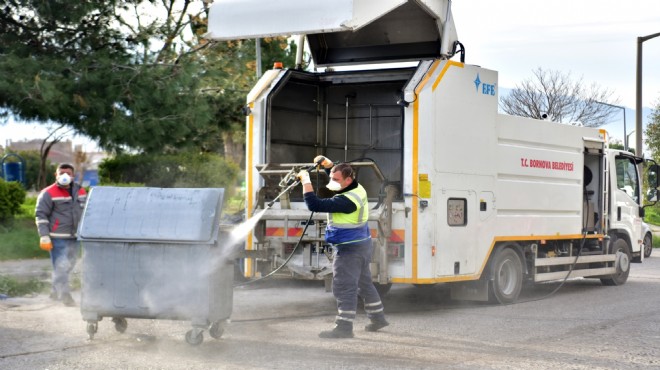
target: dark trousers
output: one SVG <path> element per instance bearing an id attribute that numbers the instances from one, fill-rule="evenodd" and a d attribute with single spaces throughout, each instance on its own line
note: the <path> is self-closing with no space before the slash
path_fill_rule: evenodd
<path id="1" fill-rule="evenodd" d="M 333 262 L 333 294 L 337 300 L 338 314 L 335 322 L 353 322 L 356 316 L 358 297 L 364 300 L 365 311 L 370 319 L 384 318 L 383 305 L 376 289 L 373 284 L 369 266 L 373 250 L 373 245 L 371 240 L 361 242 L 336 246 Z"/>

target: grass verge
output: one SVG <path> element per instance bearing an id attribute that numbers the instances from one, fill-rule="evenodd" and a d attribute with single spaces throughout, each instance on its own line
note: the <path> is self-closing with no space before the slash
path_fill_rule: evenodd
<path id="1" fill-rule="evenodd" d="M 23 296 L 29 294 L 35 293 L 39 293 L 43 292 L 46 288 L 48 284 L 35 278 L 30 279 L 26 281 L 22 281 L 11 277 L 0 275 L 0 294 L 6 295 L 10 297 L 16 297 Z"/>

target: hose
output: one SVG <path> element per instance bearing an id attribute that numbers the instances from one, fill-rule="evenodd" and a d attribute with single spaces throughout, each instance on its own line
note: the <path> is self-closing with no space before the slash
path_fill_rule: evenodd
<path id="1" fill-rule="evenodd" d="M 262 277 L 255 279 L 250 280 L 234 285 L 234 287 L 244 286 L 250 284 L 260 281 L 264 280 L 272 276 L 286 266 L 298 249 L 306 233 L 306 231 L 312 220 L 313 216 L 315 212 L 311 211 L 309 217 L 306 222 L 300 237 L 297 242 L 294 248 L 290 254 L 280 266 L 266 275 Z M 274 205 L 275 201 L 281 197 L 284 194 L 289 191 L 301 182 L 297 180 L 290 184 L 281 192 L 272 201 L 268 203 L 266 209 L 270 208 Z M 312 170 L 323 162 L 323 158 L 316 163 L 305 170 L 309 171 Z"/>
<path id="2" fill-rule="evenodd" d="M 300 237 L 297 242 L 294 248 L 290 254 L 283 263 L 274 270 L 262 277 L 237 284 L 234 285 L 234 287 L 244 286 L 260 281 L 264 280 L 272 276 L 279 271 L 285 266 L 286 266 L 298 249 L 300 245 L 308 227 L 313 218 L 314 212 L 312 211 L 304 227 Z"/>

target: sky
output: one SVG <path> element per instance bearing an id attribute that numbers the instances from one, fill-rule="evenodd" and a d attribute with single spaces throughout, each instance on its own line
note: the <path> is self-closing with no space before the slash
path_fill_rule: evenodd
<path id="1" fill-rule="evenodd" d="M 466 48 L 466 63 L 498 71 L 500 88 L 512 88 L 524 80 L 530 78 L 533 70 L 540 67 L 544 69 L 570 73 L 573 78 L 611 90 L 618 105 L 626 107 L 626 130 L 629 135 L 635 127 L 635 89 L 637 37 L 660 33 L 660 0 L 554 0 L 550 1 L 528 0 L 452 0 L 452 9 L 459 40 Z M 643 42 L 643 106 L 651 108 L 660 100 L 660 37 Z M 22 140 L 26 138 L 45 137 L 47 131 L 44 127 L 15 123 L 0 125 L 0 145 L 4 145 L 7 139 Z M 605 127 L 613 138 L 623 139 L 623 109 L 620 114 L 612 114 L 612 122 Z M 93 143 L 83 137 L 72 137 L 74 142 L 93 147 Z M 630 145 L 634 148 L 634 133 L 630 137 Z M 646 122 L 647 110 L 642 118 Z"/>
<path id="2" fill-rule="evenodd" d="M 466 48 L 466 62 L 498 71 L 500 87 L 512 88 L 524 80 L 532 77 L 532 70 L 539 68 L 569 73 L 573 78 L 611 90 L 619 105 L 626 107 L 626 125 L 628 135 L 635 127 L 637 37 L 660 33 L 660 0 L 554 0 L 550 1 L 510 0 L 454 0 L 451 4 L 459 40 Z M 660 99 L 660 37 L 643 42 L 642 95 L 642 107 L 653 107 Z M 613 137 L 623 138 L 623 109 L 612 115 L 612 122 L 605 127 Z M 634 133 L 629 144 L 634 147 Z"/>

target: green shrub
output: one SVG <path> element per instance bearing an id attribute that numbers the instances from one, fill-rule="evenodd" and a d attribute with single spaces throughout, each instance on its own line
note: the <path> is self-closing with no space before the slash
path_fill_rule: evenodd
<path id="1" fill-rule="evenodd" d="M 141 154 L 137 155 L 120 155 L 114 158 L 104 160 L 99 167 L 99 176 L 101 184 L 139 183 L 149 187 L 176 188 L 195 188 L 218 187 L 225 188 L 229 192 L 233 189 L 240 171 L 239 167 L 218 155 L 206 153 L 195 153 L 185 152 L 176 154 L 156 155 Z"/>
<path id="2" fill-rule="evenodd" d="M 21 212 L 21 208 L 26 196 L 26 192 L 20 183 L 16 182 L 7 182 L 1 179 L 0 180 L 0 223 L 5 224 L 9 223 L 15 216 Z"/>
<path id="3" fill-rule="evenodd" d="M 47 284 L 37 279 L 31 279 L 27 281 L 20 281 L 10 277 L 0 275 L 0 293 L 7 295 L 11 297 L 23 296 L 27 294 L 42 292 L 45 288 Z"/>
<path id="4" fill-rule="evenodd" d="M 660 212 L 656 205 L 651 207 L 646 207 L 645 210 L 645 214 L 644 221 L 650 224 L 656 225 L 660 225 Z"/>

